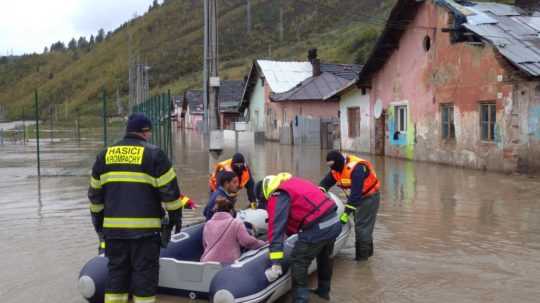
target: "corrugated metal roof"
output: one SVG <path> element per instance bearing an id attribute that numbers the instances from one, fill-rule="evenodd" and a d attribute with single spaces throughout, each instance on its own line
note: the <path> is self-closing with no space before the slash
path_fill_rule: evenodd
<path id="1" fill-rule="evenodd" d="M 282 93 L 290 90 L 304 80 L 312 76 L 313 75 L 311 62 L 278 61 L 262 60 L 257 60 L 257 63 L 270 87 L 274 93 Z"/>
<path id="2" fill-rule="evenodd" d="M 480 3 L 466 2 L 462 5 L 452 0 L 438 0 L 455 11 L 463 12 L 467 10 L 473 12 L 473 14 L 464 14 L 465 20 L 462 26 L 494 45 L 500 53 L 518 68 L 530 75 L 536 77 L 540 76 L 540 16 L 536 14 L 532 16 L 528 16 L 520 9 L 514 6 L 496 3 Z"/>
<path id="3" fill-rule="evenodd" d="M 334 96 L 337 92 L 346 87 L 351 81 L 344 79 L 326 71 L 319 76 L 309 78 L 288 92 L 277 94 L 273 94 L 271 97 L 272 101 L 324 101 Z"/>

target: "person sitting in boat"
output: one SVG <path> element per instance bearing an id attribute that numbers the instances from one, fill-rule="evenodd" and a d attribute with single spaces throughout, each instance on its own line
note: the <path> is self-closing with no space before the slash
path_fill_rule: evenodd
<path id="1" fill-rule="evenodd" d="M 231 204 L 234 212 L 234 207 L 236 203 L 238 193 L 240 189 L 239 184 L 239 179 L 235 172 L 223 171 L 219 179 L 220 183 L 218 188 L 211 195 L 209 201 L 204 210 L 203 213 L 207 221 L 210 220 L 216 211 L 217 203 L 216 205 L 216 200 L 221 199 L 227 200 Z M 232 215 L 235 216 L 235 214 Z"/>
<path id="2" fill-rule="evenodd" d="M 227 199 L 223 197 L 216 198 L 216 211 L 211 218 L 205 225 L 203 231 L 203 242 L 204 252 L 201 258 L 201 262 L 218 262 L 228 264 L 232 263 L 241 256 L 241 248 L 250 249 L 257 249 L 265 245 L 265 242 L 257 239 L 249 234 L 243 222 L 239 219 L 235 219 L 233 215 L 234 209 L 234 205 Z"/>
<path id="3" fill-rule="evenodd" d="M 234 172 L 238 176 L 239 180 L 239 190 L 246 188 L 247 197 L 250 203 L 250 208 L 257 208 L 256 199 L 254 191 L 254 187 L 255 183 L 250 169 L 246 162 L 244 155 L 240 153 L 235 153 L 232 158 L 221 162 L 216 165 L 209 179 L 209 185 L 210 193 L 214 193 L 217 189 L 219 185 L 219 180 L 223 172 Z"/>

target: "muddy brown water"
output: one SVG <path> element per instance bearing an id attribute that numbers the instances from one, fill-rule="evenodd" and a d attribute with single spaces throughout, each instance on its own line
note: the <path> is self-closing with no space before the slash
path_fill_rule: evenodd
<path id="1" fill-rule="evenodd" d="M 367 157 L 374 161 L 382 184 L 382 202 L 375 233 L 376 256 L 363 265 L 351 261 L 353 254 L 353 241 L 336 257 L 333 283 L 332 302 L 539 302 L 540 293 L 540 179 L 523 176 L 513 176 L 391 159 Z M 38 182 L 36 176 L 34 145 L 7 145 L 0 146 L 0 279 L 0 297 L 3 302 L 84 302 L 76 288 L 78 272 L 84 263 L 96 254 L 96 240 L 88 212 L 86 194 L 89 170 L 98 148 L 98 142 L 80 145 L 72 142 L 49 144 L 45 143 L 43 150 L 43 178 Z M 326 171 L 324 164 L 325 152 L 315 148 L 286 146 L 273 143 L 254 145 L 242 136 L 238 146 L 246 155 L 257 179 L 268 173 L 287 171 L 317 182 Z M 193 132 L 178 133 L 176 153 L 176 167 L 182 189 L 201 204 L 207 199 L 208 155 L 199 135 Z M 199 212 L 186 211 L 186 224 L 200 220 Z M 229 138 L 222 159 L 233 154 L 235 145 Z M 161 296 L 159 302 L 186 302 L 190 300 Z M 248 202 L 243 192 L 240 206 Z M 286 297 L 281 302 L 289 302 L 290 298 Z"/>

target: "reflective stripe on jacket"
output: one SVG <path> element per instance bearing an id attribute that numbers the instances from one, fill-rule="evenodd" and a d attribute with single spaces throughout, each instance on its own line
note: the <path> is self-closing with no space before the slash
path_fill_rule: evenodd
<path id="1" fill-rule="evenodd" d="M 362 192 L 362 196 L 365 197 L 369 196 L 379 191 L 380 183 L 378 179 L 374 168 L 371 163 L 371 162 L 352 155 L 345 155 L 346 159 L 345 165 L 341 173 L 334 170 L 331 171 L 332 176 L 336 182 L 338 186 L 344 189 L 350 189 L 352 184 L 352 173 L 357 165 L 363 165 L 368 171 L 368 176 L 365 178 Z"/>
<path id="2" fill-rule="evenodd" d="M 164 214 L 164 209 L 170 212 L 180 212 L 183 205 L 181 200 L 175 171 L 164 152 L 154 145 L 148 143 L 135 135 L 127 135 L 124 139 L 109 147 L 99 154 L 93 167 L 89 191 L 90 209 L 93 214 L 101 214 L 101 227 L 105 236 L 111 238 L 135 238 L 161 230 L 161 219 Z"/>

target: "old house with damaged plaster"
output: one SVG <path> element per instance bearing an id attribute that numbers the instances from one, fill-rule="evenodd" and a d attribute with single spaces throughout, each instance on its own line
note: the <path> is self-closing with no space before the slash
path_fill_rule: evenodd
<path id="1" fill-rule="evenodd" d="M 399 0 L 391 13 L 388 22 L 371 55 L 360 74 L 358 85 L 369 90 L 371 122 L 370 131 L 371 152 L 414 160 L 434 162 L 473 168 L 512 172 L 540 169 L 540 13 L 510 5 L 446 0 L 413 1 Z"/>

